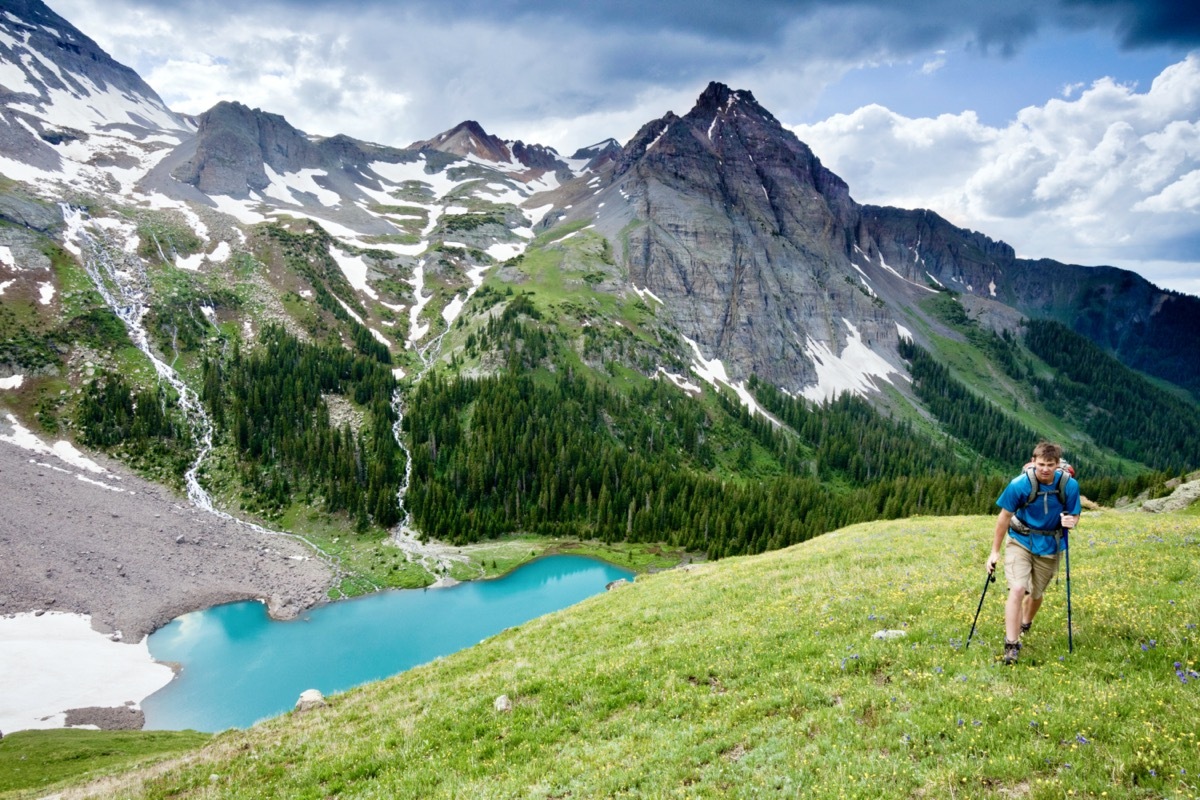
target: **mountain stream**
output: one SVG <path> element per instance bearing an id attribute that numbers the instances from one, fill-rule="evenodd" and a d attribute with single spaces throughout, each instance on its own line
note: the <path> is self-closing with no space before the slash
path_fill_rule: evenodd
<path id="1" fill-rule="evenodd" d="M 403 436 L 404 398 L 401 389 L 397 388 L 392 397 L 392 407 L 398 417 L 392 428 L 395 441 L 405 456 L 405 469 L 404 478 L 397 492 L 397 503 L 402 513 L 401 522 L 392 530 L 392 541 L 404 554 L 408 562 L 418 564 L 435 579 L 435 586 L 451 585 L 456 582 L 447 576 L 455 563 L 470 564 L 470 557 L 442 544 L 421 541 L 418 531 L 412 527 L 412 514 L 404 502 L 410 485 L 413 461 L 411 452 Z M 424 345 L 419 347 L 414 346 L 421 363 L 420 371 L 413 380 L 414 385 L 420 381 L 433 365 L 441 350 L 442 341 L 451 328 L 447 323 L 444 330 Z M 415 281 L 414 292 L 419 296 L 420 284 Z M 484 569 L 479 567 L 480 576 L 484 575 Z"/>
<path id="2" fill-rule="evenodd" d="M 209 494 L 199 481 L 200 469 L 213 448 L 213 427 L 209 416 L 196 392 L 184 382 L 175 369 L 160 358 L 153 350 L 143 320 L 149 309 L 147 301 L 149 282 L 144 263 L 125 246 L 125 226 L 103 225 L 97 222 L 90 223 L 82 209 L 62 205 L 66 230 L 63 243 L 79 258 L 96 290 L 110 309 L 124 325 L 133 343 L 151 362 L 159 379 L 171 387 L 178 397 L 180 408 L 198 444 L 196 457 L 184 475 L 188 500 L 204 511 L 266 535 L 289 537 L 303 542 L 341 578 L 347 574 L 337 559 L 301 535 L 271 530 L 257 524 L 239 519 L 215 507 Z M 109 231 L 109 227 L 117 227 L 117 232 Z"/>

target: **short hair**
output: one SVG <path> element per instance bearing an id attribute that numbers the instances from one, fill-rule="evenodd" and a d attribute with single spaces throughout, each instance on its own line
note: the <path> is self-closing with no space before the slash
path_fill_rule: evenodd
<path id="1" fill-rule="evenodd" d="M 1033 451 L 1033 458 L 1036 459 L 1040 458 L 1044 460 L 1058 462 L 1062 457 L 1063 450 L 1060 445 L 1047 441 L 1041 441 L 1035 447 Z"/>

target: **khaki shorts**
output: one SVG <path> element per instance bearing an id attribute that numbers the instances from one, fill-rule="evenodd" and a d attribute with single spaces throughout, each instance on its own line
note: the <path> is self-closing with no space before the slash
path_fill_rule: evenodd
<path id="1" fill-rule="evenodd" d="M 1033 599 L 1041 599 L 1047 587 L 1056 574 L 1059 564 L 1060 554 L 1049 556 L 1035 556 L 1009 537 L 1006 544 L 1005 561 L 1005 574 L 1010 590 L 1015 587 L 1022 587 Z"/>

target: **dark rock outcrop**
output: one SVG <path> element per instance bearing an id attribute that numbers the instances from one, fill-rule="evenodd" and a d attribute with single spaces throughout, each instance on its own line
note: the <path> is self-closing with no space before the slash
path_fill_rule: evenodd
<path id="1" fill-rule="evenodd" d="M 304 134 L 293 127 L 281 116 L 250 108 L 240 103 L 222 102 L 200 116 L 195 156 L 187 163 L 175 170 L 174 178 L 193 185 L 206 194 L 243 196 L 249 191 L 261 191 L 271 184 L 263 165 L 268 165 L 278 173 L 293 172 L 318 163 L 317 154 L 313 145 Z"/>
<path id="2" fill-rule="evenodd" d="M 706 358 L 721 358 L 734 381 L 754 374 L 796 393 L 818 382 L 814 354 L 825 349 L 837 356 L 854 336 L 895 357 L 896 326 L 886 307 L 860 288 L 849 257 L 857 209 L 844 182 L 825 168 L 810 150 L 755 101 L 753 94 L 713 83 L 685 117 L 669 114 L 643 127 L 617 159 L 610 185 L 590 204 L 581 205 L 578 215 L 595 214 L 597 228 L 623 246 L 621 256 L 633 284 L 653 291 L 680 332 L 697 343 Z"/>
<path id="3" fill-rule="evenodd" d="M 512 152 L 504 141 L 486 132 L 479 123 L 473 120 L 467 120 L 444 132 L 430 139 L 412 143 L 408 149 L 415 150 L 434 150 L 462 157 L 474 156 L 486 161 L 501 163 L 512 161 Z"/>
<path id="4" fill-rule="evenodd" d="M 581 190 L 572 195 L 570 213 L 548 215 L 546 224 L 587 217 L 619 249 L 620 265 L 634 285 L 650 289 L 664 304 L 659 313 L 697 344 L 705 358 L 721 358 L 734 381 L 755 375 L 795 393 L 813 386 L 854 340 L 856 354 L 904 369 L 896 349 L 898 325 L 921 336 L 917 319 L 952 336 L 921 304 L 936 291 L 949 290 L 971 299 L 969 305 L 984 323 L 1011 329 L 1023 317 L 1056 319 L 1103 346 L 1130 365 L 1199 391 L 1200 357 L 1192 344 L 1200 337 L 1200 299 L 1157 289 L 1134 273 L 1109 267 L 1088 267 L 1019 259 L 1010 245 L 953 225 L 931 211 L 857 205 L 843 181 L 823 166 L 810 150 L 747 93 L 713 83 L 684 117 L 670 113 L 644 126 L 615 157 L 606 188 L 596 196 Z"/>

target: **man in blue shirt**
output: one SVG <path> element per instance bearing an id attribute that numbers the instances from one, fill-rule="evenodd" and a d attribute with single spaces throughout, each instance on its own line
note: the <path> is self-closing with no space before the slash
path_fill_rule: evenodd
<path id="1" fill-rule="evenodd" d="M 991 553 L 987 561 L 987 571 L 992 574 L 1000 557 L 1001 546 L 1007 536 L 1008 543 L 1005 549 L 1005 574 L 1010 589 L 1005 608 L 1006 633 L 1004 663 L 1015 664 L 1021 647 L 1020 635 L 1029 630 L 1035 615 L 1042 604 L 1045 589 L 1057 572 L 1061 550 L 1066 546 L 1065 533 L 1077 524 L 1081 508 L 1079 485 L 1074 478 L 1061 473 L 1062 447 L 1044 440 L 1034 448 L 1032 467 L 1011 481 L 996 502 L 1001 509 L 997 518 Z"/>

